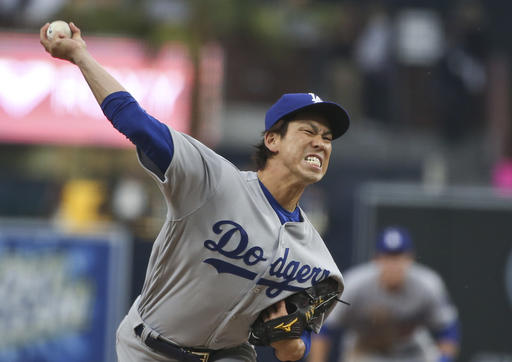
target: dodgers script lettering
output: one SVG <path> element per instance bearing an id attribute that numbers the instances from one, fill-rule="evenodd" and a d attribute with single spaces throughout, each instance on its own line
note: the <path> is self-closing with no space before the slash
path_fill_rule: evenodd
<path id="1" fill-rule="evenodd" d="M 286 248 L 282 256 L 277 257 L 270 265 L 268 275 L 273 279 L 263 278 L 258 279 L 256 283 L 262 285 L 267 286 L 266 295 L 271 298 L 278 296 L 283 290 L 292 291 L 299 291 L 307 287 L 299 284 L 309 283 L 315 284 L 323 280 L 329 276 L 330 272 L 319 267 L 313 267 L 300 261 L 289 258 L 289 248 Z M 230 220 L 221 220 L 213 225 L 212 229 L 215 234 L 220 236 L 217 241 L 208 239 L 204 243 L 205 248 L 218 253 L 228 259 L 237 260 L 242 260 L 244 264 L 250 267 L 262 262 L 267 261 L 262 248 L 258 246 L 249 247 L 250 243 L 248 235 L 242 226 L 235 222 Z M 229 260 L 213 258 L 209 258 L 202 261 L 216 268 L 218 273 L 229 273 L 246 279 L 253 280 L 257 277 L 257 273 L 229 262 Z M 293 282 L 300 285 L 289 285 Z"/>

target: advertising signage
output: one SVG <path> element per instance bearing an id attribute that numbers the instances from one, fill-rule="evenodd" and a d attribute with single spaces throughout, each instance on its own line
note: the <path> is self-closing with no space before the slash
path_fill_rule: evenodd
<path id="1" fill-rule="evenodd" d="M 0 308 L 0 323 L 2 330 L 0 341 L 0 361 L 11 362 L 66 362 L 115 361 L 115 332 L 128 307 L 128 279 L 131 256 L 131 238 L 121 230 L 88 235 L 69 234 L 47 226 L 0 220 L 0 294 L 2 301 Z"/>
<path id="2" fill-rule="evenodd" d="M 130 143 L 110 125 L 98 106 L 79 69 L 67 61 L 51 58 L 39 43 L 38 35 L 30 34 L 15 34 L 1 33 L 0 38 L 0 142 L 9 143 L 31 143 L 89 145 L 116 147 L 130 147 Z M 192 66 L 185 47 L 177 44 L 167 46 L 157 52 L 149 52 L 140 41 L 123 38 L 105 38 L 86 36 L 87 46 L 93 55 L 139 102 L 146 111 L 161 121 L 182 132 L 189 131 L 191 89 L 193 74 Z"/>

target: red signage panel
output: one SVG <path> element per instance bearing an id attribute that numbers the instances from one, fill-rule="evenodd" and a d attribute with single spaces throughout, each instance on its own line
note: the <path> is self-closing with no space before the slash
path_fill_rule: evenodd
<path id="1" fill-rule="evenodd" d="M 124 147 L 130 146 L 129 142 L 110 125 L 97 104 L 79 69 L 71 63 L 50 57 L 41 46 L 36 35 L 16 34 L 0 34 L 0 142 L 93 145 Z M 86 37 L 87 45 L 92 55 L 135 97 L 146 111 L 161 121 L 180 131 L 189 132 L 190 102 L 193 70 L 185 48 L 178 45 L 169 46 L 154 54 L 149 54 L 138 41 L 121 38 L 104 38 Z"/>

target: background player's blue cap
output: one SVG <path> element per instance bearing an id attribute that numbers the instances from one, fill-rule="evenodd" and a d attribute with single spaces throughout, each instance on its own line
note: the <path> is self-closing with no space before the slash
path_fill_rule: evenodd
<path id="1" fill-rule="evenodd" d="M 413 244 L 411 238 L 409 234 L 405 229 L 398 227 L 390 227 L 383 230 L 379 236 L 377 240 L 376 249 L 378 253 L 390 254 L 411 252 L 413 249 Z"/>
<path id="2" fill-rule="evenodd" d="M 323 116 L 329 122 L 333 137 L 335 139 L 343 135 L 349 127 L 350 120 L 347 112 L 342 107 L 335 103 L 322 101 L 318 96 L 313 93 L 291 93 L 283 95 L 267 112 L 265 119 L 265 130 L 267 131 L 276 123 L 284 117 L 299 111 L 310 111 Z"/>

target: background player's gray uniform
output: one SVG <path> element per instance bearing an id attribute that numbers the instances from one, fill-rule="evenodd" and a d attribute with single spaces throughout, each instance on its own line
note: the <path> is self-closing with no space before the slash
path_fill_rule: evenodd
<path id="1" fill-rule="evenodd" d="M 415 262 L 408 270 L 404 286 L 398 291 L 392 293 L 379 286 L 378 266 L 372 261 L 352 269 L 345 273 L 346 288 L 344 292 L 344 298 L 351 306 L 337 305 L 325 323 L 329 330 L 341 326 L 344 332 L 342 361 L 401 361 L 406 362 L 429 361 L 433 342 L 426 330 L 437 331 L 451 324 L 457 319 L 457 311 L 450 302 L 443 282 L 437 273 Z"/>
<path id="2" fill-rule="evenodd" d="M 237 346 L 247 341 L 250 326 L 262 310 L 293 293 L 329 276 L 343 283 L 341 274 L 321 238 L 301 210 L 304 222 L 282 224 L 260 187 L 256 172 L 240 172 L 235 166 L 194 139 L 171 129 L 174 146 L 174 155 L 163 182 L 151 172 L 151 161 L 139 155 L 141 162 L 156 180 L 168 204 L 168 213 L 163 227 L 154 244 L 142 293 L 119 328 L 118 335 L 124 346 L 118 346 L 118 354 L 129 360 L 140 361 L 156 357 L 136 338 L 132 329 L 143 321 L 145 326 L 171 341 L 182 346 L 221 349 Z"/>

